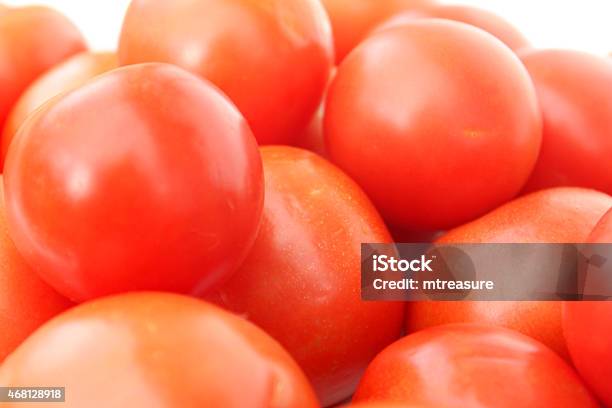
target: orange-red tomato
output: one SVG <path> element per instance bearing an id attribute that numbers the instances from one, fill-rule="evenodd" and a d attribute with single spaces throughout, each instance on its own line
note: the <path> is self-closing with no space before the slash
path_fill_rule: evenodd
<path id="1" fill-rule="evenodd" d="M 8 234 L 5 215 L 3 187 L 0 183 L 0 334 L 0 362 L 37 328 L 53 316 L 68 308 L 71 304 L 67 299 L 61 296 L 39 278 L 18 252 Z"/>
<path id="2" fill-rule="evenodd" d="M 336 63 L 340 63 L 352 49 L 358 45 L 374 27 L 394 15 L 403 11 L 412 10 L 418 10 L 431 4 L 432 0 L 322 0 L 331 21 L 336 55 Z"/>
<path id="3" fill-rule="evenodd" d="M 264 408 L 317 407 L 316 397 L 302 372 L 283 348 L 257 327 L 227 312 L 199 300 L 178 295 L 155 293 L 134 293 L 105 298 L 80 305 L 56 317 L 26 340 L 0 367 L 0 383 L 4 386 L 61 386 L 66 388 L 66 401 L 61 407 L 186 407 L 259 407 Z"/>
<path id="4" fill-rule="evenodd" d="M 360 243 L 365 242 L 390 242 L 389 233 L 377 212 L 360 188 L 341 171 L 321 157 L 305 150 L 290 147 L 270 146 L 261 149 L 264 167 L 266 192 L 262 225 L 252 251 L 234 277 L 209 297 L 219 304 L 246 317 L 277 339 L 293 356 L 312 382 L 321 402 L 326 405 L 341 401 L 352 393 L 365 366 L 382 349 L 400 336 L 403 318 L 403 304 L 398 302 L 362 302 L 360 296 Z"/>
<path id="5" fill-rule="evenodd" d="M 610 335 L 612 331 L 612 304 L 608 301 L 579 301 L 575 302 L 565 302 L 563 306 L 563 325 L 566 342 L 573 362 L 578 372 L 597 397 L 601 400 L 606 407 L 612 406 L 612 341 Z"/>
<path id="6" fill-rule="evenodd" d="M 409 12 L 398 14 L 380 25 L 379 29 L 385 29 L 402 25 L 406 23 L 411 22 L 416 18 L 439 18 L 457 21 L 468 24 L 488 32 L 502 41 L 510 48 L 516 51 L 530 46 L 530 44 L 520 31 L 503 18 L 492 12 L 482 9 L 474 7 L 458 5 L 433 5 L 433 6 L 422 9 L 417 12 Z"/>
<path id="7" fill-rule="evenodd" d="M 563 329 L 568 348 L 576 369 L 587 384 L 606 406 L 612 406 L 612 302 L 606 301 L 599 302 L 591 301 L 582 302 L 565 302 L 563 308 Z M 592 243 L 603 243 L 612 244 L 612 208 L 599 222 L 587 240 Z"/>
<path id="8" fill-rule="evenodd" d="M 44 103 L 59 94 L 76 88 L 95 76 L 117 67 L 117 59 L 116 54 L 109 52 L 83 52 L 69 58 L 46 72 L 32 83 L 23 93 L 13 108 L 6 122 L 2 136 L 0 163 L 0 169 L 2 168 L 7 151 L 14 136 L 21 125 L 30 114 Z"/>
<path id="9" fill-rule="evenodd" d="M 558 188 L 538 192 L 519 198 L 466 225 L 456 228 L 437 240 L 442 243 L 479 243 L 483 242 L 502 243 L 511 242 L 522 243 L 575 243 L 584 242 L 599 219 L 612 204 L 612 197 L 600 192 L 575 188 Z M 561 302 L 503 302 L 411 302 L 407 304 L 407 331 L 411 332 L 432 326 L 448 323 L 477 322 L 493 324 L 503 326 L 516 330 L 543 342 L 565 358 L 569 358 L 562 332 L 561 321 Z"/>
<path id="10" fill-rule="evenodd" d="M 1 130 L 13 105 L 29 84 L 45 71 L 68 57 L 82 51 L 86 48 L 83 38 L 75 26 L 61 14 L 49 8 L 34 7 L 10 8 L 6 9 L 0 16 L 0 130 Z"/>
<path id="11" fill-rule="evenodd" d="M 325 136 L 329 157 L 362 186 L 391 225 L 406 230 L 435 230 L 453 227 L 483 214 L 511 199 L 521 190 L 536 162 L 541 140 L 541 117 L 535 92 L 526 70 L 515 55 L 498 41 L 481 30 L 451 21 L 422 19 L 393 29 L 381 31 L 369 37 L 341 64 L 329 90 L 324 121 Z"/>
<path id="12" fill-rule="evenodd" d="M 526 187 L 527 191 L 557 186 L 574 186 L 592 188 L 612 194 L 612 171 L 610 171 L 610 158 L 612 154 L 612 78 L 612 61 L 608 58 L 588 54 L 576 51 L 560 50 L 534 50 L 520 55 L 532 78 L 537 90 L 544 119 L 544 128 L 541 154 L 530 180 Z"/>
<path id="13" fill-rule="evenodd" d="M 133 0 L 125 18 L 119 46 L 120 64 L 156 61 L 173 63 L 208 79 L 222 89 L 244 114 L 260 144 L 291 143 L 307 125 L 320 103 L 333 63 L 333 46 L 329 20 L 319 1 L 305 0 Z"/>
<path id="14" fill-rule="evenodd" d="M 17 247 L 39 274 L 62 294 L 80 301 L 108 294 L 134 290 L 158 290 L 182 292 L 210 288 L 233 273 L 254 242 L 263 204 L 263 179 L 260 155 L 254 138 L 241 114 L 215 87 L 182 69 L 166 64 L 150 63 L 118 68 L 42 106 L 20 129 L 9 150 L 4 173 L 9 229 Z"/>
<path id="15" fill-rule="evenodd" d="M 478 408 L 551 407 L 598 407 L 597 403 L 570 366 L 544 345 L 522 334 L 503 328 L 492 326 L 464 324 L 434 327 L 408 336 L 391 345 L 376 357 L 365 372 L 354 398 L 355 401 L 393 401 L 417 404 L 430 404 L 436 407 Z"/>

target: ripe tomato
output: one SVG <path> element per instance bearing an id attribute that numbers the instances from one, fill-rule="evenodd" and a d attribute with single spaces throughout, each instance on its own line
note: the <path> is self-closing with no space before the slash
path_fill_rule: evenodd
<path id="1" fill-rule="evenodd" d="M 517 199 L 472 222 L 448 232 L 437 241 L 443 243 L 517 242 L 536 243 L 575 243 L 584 242 L 599 219 L 612 204 L 612 197 L 595 191 L 572 188 L 558 188 L 538 192 Z M 561 302 L 503 302 L 412 302 L 407 304 L 407 331 L 411 332 L 446 323 L 477 322 L 504 326 L 521 332 L 546 344 L 565 358 L 569 358 L 562 332 L 561 321 Z"/>
<path id="2" fill-rule="evenodd" d="M 61 296 L 45 283 L 31 270 L 18 252 L 8 234 L 5 215 L 3 187 L 0 183 L 0 334 L 0 363 L 25 339 L 37 328 L 53 316 L 68 308 L 71 304 L 68 300 Z"/>
<path id="3" fill-rule="evenodd" d="M 263 198 L 261 161 L 255 140 L 242 116 L 216 88 L 183 70 L 169 65 L 151 63 L 121 68 L 100 76 L 83 86 L 43 106 L 22 126 L 10 148 L 5 167 L 5 181 L 9 227 L 17 247 L 35 269 L 62 294 L 79 301 L 117 292 L 146 289 L 186 292 L 210 287 L 234 272 L 252 244 L 259 224 Z"/>
<path id="4" fill-rule="evenodd" d="M 612 406 L 612 344 L 610 336 L 612 332 L 612 302 L 592 302 L 565 302 L 563 308 L 563 329 L 568 348 L 574 364 L 582 378 L 606 406 Z M 612 208 L 599 222 L 589 237 L 589 242 L 596 243 L 612 243 Z"/>
<path id="5" fill-rule="evenodd" d="M 503 328 L 493 326 L 464 324 L 434 327 L 405 337 L 390 346 L 377 356 L 367 369 L 354 397 L 354 401 L 384 400 L 445 407 L 479 408 L 484 407 L 594 407 L 598 406 L 571 367 L 544 345 L 522 334 Z"/>
<path id="6" fill-rule="evenodd" d="M 563 325 L 565 338 L 574 364 L 580 375 L 591 389 L 606 406 L 612 406 L 612 345 L 610 335 L 612 331 L 612 304 L 606 301 L 601 302 L 589 301 L 582 302 L 565 302 L 563 308 Z"/>
<path id="7" fill-rule="evenodd" d="M 430 0 L 322 0 L 331 21 L 336 55 L 336 63 L 340 63 L 352 49 L 358 45 L 376 25 L 396 14 L 408 10 L 418 10 L 427 6 L 433 2 Z"/>
<path id="8" fill-rule="evenodd" d="M 0 164 L 1 169 L 9 147 L 12 140 L 17 131 L 29 114 L 56 95 L 76 88 L 97 75 L 117 67 L 117 59 L 114 53 L 106 52 L 100 53 L 84 52 L 73 56 L 49 70 L 32 83 L 25 91 L 14 106 L 6 122 L 2 138 Z"/>
<path id="9" fill-rule="evenodd" d="M 218 308 L 196 299 L 177 295 L 157 293 L 135 293 L 106 298 L 81 305 L 55 318 L 36 332 L 13 353 L 0 368 L 0 383 L 4 386 L 65 386 L 67 394 L 65 407 L 240 407 L 317 407 L 316 398 L 306 379 L 292 359 L 280 345 L 255 326 Z"/>
<path id="10" fill-rule="evenodd" d="M 83 38 L 75 26 L 62 15 L 51 9 L 44 7 L 23 7 L 21 8 L 8 8 L 1 13 L 0 19 L 0 130 L 1 130 L 12 107 L 26 87 L 43 72 L 70 56 L 82 51 L 86 48 Z"/>
<path id="11" fill-rule="evenodd" d="M 533 80 L 537 90 L 544 119 L 544 127 L 542 147 L 540 157 L 526 189 L 528 191 L 557 186 L 575 186 L 592 188 L 612 194 L 612 173 L 609 162 L 612 155 L 612 79 L 612 61 L 608 58 L 596 56 L 576 51 L 558 50 L 536 50 L 524 53 L 521 57 Z"/>
<path id="12" fill-rule="evenodd" d="M 386 219 L 397 228 L 411 230 L 434 230 L 452 227 L 477 217 L 510 199 L 521 190 L 537 159 L 541 135 L 541 118 L 534 89 L 526 71 L 512 52 L 489 35 L 466 25 L 443 20 L 418 20 L 410 24 L 373 34 L 343 62 L 329 90 L 324 121 L 326 142 L 330 157 L 365 189 Z"/>
<path id="13" fill-rule="evenodd" d="M 124 65 L 141 62 L 156 61 L 173 63 L 208 79 L 222 89 L 244 114 L 260 144 L 290 143 L 307 125 L 320 103 L 333 63 L 333 43 L 328 19 L 320 2 L 309 0 L 173 0 L 133 0 L 124 21 L 119 48 L 120 63 Z"/>
<path id="14" fill-rule="evenodd" d="M 208 297 L 220 305 L 245 316 L 274 337 L 290 352 L 312 382 L 321 402 L 326 405 L 341 401 L 352 393 L 365 366 L 382 349 L 400 336 L 403 318 L 403 304 L 388 302 L 362 302 L 360 296 L 360 243 L 365 242 L 390 242 L 391 238 L 378 213 L 358 186 L 341 171 L 321 157 L 301 149 L 277 146 L 261 148 L 264 167 L 266 192 L 262 225 L 253 248 L 243 265 L 230 281 Z"/>

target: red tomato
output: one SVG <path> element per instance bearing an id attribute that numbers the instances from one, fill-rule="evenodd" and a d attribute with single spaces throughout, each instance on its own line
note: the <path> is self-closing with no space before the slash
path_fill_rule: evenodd
<path id="1" fill-rule="evenodd" d="M 563 329 L 568 348 L 574 364 L 582 378 L 606 406 L 612 406 L 612 343 L 611 339 L 612 327 L 612 302 L 565 302 L 563 308 Z M 612 243 L 612 208 L 599 222 L 589 237 L 589 242 L 596 243 Z"/>
<path id="2" fill-rule="evenodd" d="M 59 94 L 76 88 L 97 75 L 117 67 L 117 59 L 115 53 L 105 52 L 101 53 L 83 52 L 72 57 L 54 67 L 35 80 L 25 91 L 14 106 L 6 122 L 2 138 L 2 149 L 0 159 L 0 169 L 2 168 L 5 157 L 11 142 L 18 129 L 24 121 L 34 110 L 53 97 Z"/>
<path id="3" fill-rule="evenodd" d="M 385 29 L 402 25 L 408 23 L 413 22 L 415 18 L 439 18 L 457 21 L 474 26 L 488 32 L 502 41 L 510 48 L 514 50 L 519 50 L 530 46 L 529 42 L 516 28 L 507 21 L 496 14 L 486 10 L 474 7 L 457 5 L 434 5 L 418 11 L 418 13 L 412 12 L 401 13 L 393 17 L 381 25 L 379 29 Z"/>
<path id="4" fill-rule="evenodd" d="M 158 61 L 176 64 L 208 79 L 222 89 L 244 114 L 260 144 L 289 143 L 305 128 L 319 105 L 333 64 L 333 43 L 328 19 L 320 2 L 309 0 L 133 0 L 128 10 L 122 31 L 119 48 L 120 61 L 123 65 L 141 62 Z"/>
<path id="5" fill-rule="evenodd" d="M 62 386 L 66 388 L 66 402 L 62 407 L 231 407 L 317 407 L 316 398 L 306 379 L 290 356 L 276 342 L 255 326 L 216 307 L 195 299 L 177 295 L 157 293 L 136 293 L 111 297 L 83 304 L 55 318 L 36 332 L 13 353 L 0 368 L 0 383 L 4 386 Z"/>
<path id="6" fill-rule="evenodd" d="M 52 317 L 69 307 L 71 303 L 56 292 L 39 278 L 27 265 L 15 247 L 8 234 L 6 224 L 3 189 L 0 182 L 0 334 L 0 363 L 25 339 L 38 327 Z"/>
<path id="7" fill-rule="evenodd" d="M 512 198 L 521 190 L 537 159 L 541 135 L 541 118 L 534 89 L 526 71 L 513 53 L 488 34 L 463 24 L 439 20 L 419 20 L 409 24 L 372 35 L 343 62 L 330 88 L 324 120 L 326 142 L 330 157 L 365 189 L 385 218 L 397 228 L 411 230 L 436 230 L 455 226 L 479 216 Z"/>
<path id="8" fill-rule="evenodd" d="M 210 287 L 234 272 L 253 243 L 259 223 L 263 199 L 263 181 L 260 159 L 255 140 L 242 116 L 216 88 L 183 70 L 166 64 L 141 64 L 114 70 L 43 106 L 21 128 L 10 148 L 5 168 L 5 180 L 9 227 L 17 247 L 35 269 L 62 294 L 79 301 L 117 292 L 146 289 L 186 292 Z"/>
<path id="9" fill-rule="evenodd" d="M 377 356 L 367 369 L 354 397 L 354 401 L 394 401 L 418 404 L 429 404 L 438 407 L 484 408 L 513 407 L 597 407 L 598 405 L 568 364 L 541 343 L 514 331 L 494 326 L 464 324 L 441 326 L 425 330 L 408 336 L 394 343 Z"/>
<path id="10" fill-rule="evenodd" d="M 0 16 L 0 130 L 1 130 L 13 105 L 29 84 L 46 70 L 70 56 L 82 51 L 86 48 L 83 38 L 75 26 L 62 15 L 51 9 L 44 7 L 25 7 L 21 8 L 7 8 Z"/>
<path id="11" fill-rule="evenodd" d="M 334 42 L 336 54 L 336 63 L 340 63 L 351 50 L 359 44 L 376 25 L 396 14 L 408 10 L 418 10 L 431 4 L 432 0 L 322 0 L 331 21 L 332 29 L 334 36 Z"/>
<path id="12" fill-rule="evenodd" d="M 610 334 L 612 330 L 612 303 L 606 302 L 585 301 L 583 302 L 565 302 L 563 308 L 563 328 L 569 351 L 575 366 L 581 376 L 591 389 L 607 407 L 612 406 L 612 344 Z"/>
<path id="13" fill-rule="evenodd" d="M 358 186 L 336 167 L 315 154 L 296 148 L 278 146 L 262 148 L 266 188 L 263 221 L 253 249 L 236 275 L 209 298 L 232 311 L 243 315 L 277 339 L 293 356 L 312 382 L 321 402 L 326 405 L 341 401 L 352 393 L 365 366 L 380 350 L 400 336 L 403 317 L 403 304 L 398 302 L 362 302 L 360 296 L 360 243 L 365 242 L 390 242 L 391 238 L 378 213 Z"/>
<path id="14" fill-rule="evenodd" d="M 589 233 L 601 216 L 612 204 L 612 197 L 595 191 L 572 188 L 558 188 L 543 191 L 519 198 L 470 223 L 452 230 L 437 241 L 442 243 L 519 242 L 577 243 L 585 241 Z M 446 323 L 477 322 L 504 326 L 521 332 L 546 344 L 565 358 L 569 358 L 562 332 L 561 321 L 561 302 L 503 302 L 412 302 L 407 304 L 407 331 L 411 332 Z"/>
<path id="15" fill-rule="evenodd" d="M 575 186 L 592 188 L 612 194 L 612 172 L 610 168 L 610 158 L 612 154 L 612 78 L 612 61 L 606 58 L 575 51 L 557 50 L 537 50 L 521 54 L 521 58 L 531 75 L 537 90 L 544 119 L 544 127 L 542 147 L 540 157 L 526 189 L 528 191 L 557 186 Z"/>

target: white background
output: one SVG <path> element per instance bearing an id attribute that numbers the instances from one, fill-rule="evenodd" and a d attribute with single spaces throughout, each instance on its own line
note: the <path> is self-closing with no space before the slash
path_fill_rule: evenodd
<path id="1" fill-rule="evenodd" d="M 612 0 L 462 0 L 457 2 L 443 1 L 445 3 L 458 3 L 472 5 L 488 9 L 503 16 L 517 27 L 527 36 L 534 46 L 542 48 L 573 48 L 600 54 L 607 54 L 612 51 Z M 129 0 L 0 0 L 9 5 L 46 4 L 59 9 L 78 25 L 87 38 L 92 48 L 102 50 L 115 50 L 122 19 Z"/>

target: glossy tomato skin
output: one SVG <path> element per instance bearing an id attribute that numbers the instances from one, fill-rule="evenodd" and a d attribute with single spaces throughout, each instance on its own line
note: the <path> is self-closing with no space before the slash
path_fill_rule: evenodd
<path id="1" fill-rule="evenodd" d="M 612 343 L 610 335 L 612 331 L 612 303 L 605 301 L 600 302 L 590 301 L 582 302 L 565 302 L 563 306 L 563 326 L 564 334 L 573 363 L 581 376 L 591 389 L 606 406 L 612 406 Z M 592 243 L 601 243 L 612 244 L 612 209 L 610 209 L 597 225 L 587 240 Z"/>
<path id="2" fill-rule="evenodd" d="M 334 45 L 336 57 L 336 63 L 340 64 L 345 57 L 366 37 L 372 29 L 395 14 L 410 10 L 419 10 L 430 5 L 434 1 L 426 0 L 321 0 L 330 18 L 334 37 Z"/>
<path id="3" fill-rule="evenodd" d="M 70 307 L 71 303 L 39 278 L 37 274 L 29 267 L 17 250 L 8 234 L 4 203 L 4 192 L 0 183 L 0 334 L 0 363 L 24 340 L 37 328 L 52 317 Z"/>
<path id="4" fill-rule="evenodd" d="M 342 63 L 329 91 L 324 121 L 326 143 L 331 159 L 356 180 L 369 195 L 390 225 L 407 230 L 435 230 L 453 227 L 483 214 L 510 199 L 520 191 L 529 176 L 538 155 L 541 135 L 541 118 L 534 90 L 526 71 L 512 52 L 488 34 L 467 25 L 443 20 L 417 20 L 404 26 L 378 32 L 367 39 Z"/>
<path id="5" fill-rule="evenodd" d="M 33 7 L 8 8 L 0 14 L 0 90 L 0 128 L 1 130 L 13 105 L 29 84 L 41 74 L 59 62 L 72 55 L 85 50 L 86 46 L 83 38 L 76 27 L 65 17 L 52 9 L 44 7 L 32 6 Z"/>
<path id="6" fill-rule="evenodd" d="M 608 58 L 567 50 L 534 50 L 520 54 L 521 58 L 532 78 L 537 90 L 544 121 L 543 140 L 541 154 L 525 191 L 529 191 L 558 186 L 575 186 L 595 189 L 612 194 L 612 171 L 610 171 L 609 159 L 612 155 L 612 103 L 612 61 Z"/>
<path id="7" fill-rule="evenodd" d="M 164 64 L 140 64 L 112 71 L 44 106 L 24 124 L 11 146 L 5 168 L 5 182 L 10 232 L 20 251 L 43 278 L 65 296 L 80 301 L 108 294 L 133 290 L 159 290 L 184 292 L 211 287 L 234 272 L 252 244 L 259 224 L 263 198 L 263 181 L 260 156 L 254 138 L 242 116 L 216 88 L 179 68 Z"/>
<path id="8" fill-rule="evenodd" d="M 55 318 L 36 332 L 11 355 L 0 369 L 0 383 L 9 386 L 56 386 L 60 383 L 68 392 L 65 407 L 195 407 L 317 407 L 316 397 L 302 372 L 282 347 L 257 327 L 219 308 L 196 299 L 178 295 L 148 292 L 118 295 L 85 303 Z"/>
<path id="9" fill-rule="evenodd" d="M 6 122 L 2 136 L 0 168 L 2 167 L 11 142 L 21 125 L 30 114 L 44 103 L 59 94 L 76 88 L 94 77 L 118 66 L 116 54 L 109 52 L 82 52 L 71 57 L 47 71 L 33 82 L 23 93 L 14 106 Z"/>
<path id="10" fill-rule="evenodd" d="M 364 242 L 391 242 L 391 237 L 377 212 L 360 188 L 342 172 L 323 158 L 301 149 L 279 146 L 261 147 L 266 186 L 263 220 L 255 245 L 240 269 L 231 280 L 207 297 L 219 304 L 249 319 L 277 339 L 293 356 L 312 382 L 322 404 L 326 406 L 347 398 L 353 391 L 364 368 L 377 353 L 400 336 L 403 318 L 403 304 L 398 302 L 362 302 L 360 296 L 360 244 Z"/>
<path id="11" fill-rule="evenodd" d="M 416 12 L 406 12 L 396 15 L 380 25 L 379 29 L 385 29 L 401 25 L 412 21 L 416 18 L 438 18 L 451 20 L 468 24 L 481 29 L 491 34 L 500 40 L 510 48 L 515 51 L 524 49 L 530 46 L 529 42 L 519 30 L 500 16 L 487 10 L 475 7 L 459 5 L 435 5 L 421 9 Z"/>
<path id="12" fill-rule="evenodd" d="M 557 188 L 537 192 L 517 199 L 472 222 L 448 232 L 436 241 L 442 243 L 574 243 L 585 242 L 590 232 L 599 219 L 612 204 L 612 198 L 606 194 L 590 190 L 575 188 Z M 561 302 L 499 301 L 501 302 L 411 302 L 407 304 L 406 325 L 407 332 L 413 332 L 429 327 L 449 323 L 477 322 L 498 325 L 519 331 L 544 343 L 566 359 L 569 357 L 563 336 L 561 322 Z"/>
<path id="13" fill-rule="evenodd" d="M 156 61 L 176 64 L 211 81 L 224 91 L 243 113 L 260 144 L 289 143 L 305 128 L 319 105 L 333 64 L 333 46 L 329 20 L 320 2 L 309 0 L 179 0 L 169 2 L 165 0 L 133 0 L 125 18 L 119 46 L 119 56 L 121 65 L 143 62 Z"/>
<path id="14" fill-rule="evenodd" d="M 483 408 L 552 406 L 557 407 L 597 407 L 598 405 L 570 366 L 544 345 L 522 334 L 500 327 L 470 324 L 434 327 L 402 338 L 379 354 L 369 366 L 354 397 L 354 401 L 393 401 L 453 408 Z"/>

